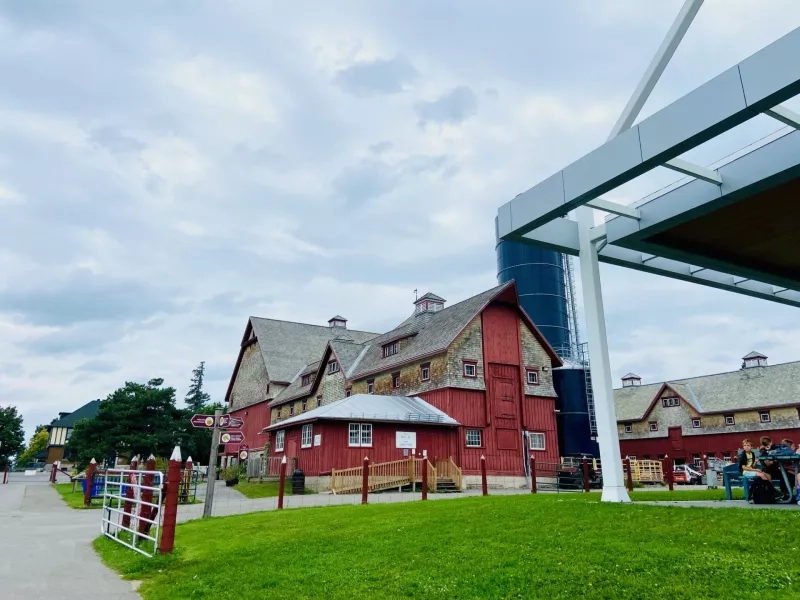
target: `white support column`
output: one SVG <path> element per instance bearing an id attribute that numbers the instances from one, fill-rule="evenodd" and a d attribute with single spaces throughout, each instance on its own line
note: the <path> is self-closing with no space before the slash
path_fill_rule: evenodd
<path id="1" fill-rule="evenodd" d="M 610 364 L 596 242 L 592 241 L 593 214 L 592 209 L 584 206 L 577 209 L 579 240 L 580 272 L 591 368 L 591 378 L 595 408 L 603 479 L 603 490 L 601 500 L 607 502 L 631 502 L 625 487 L 614 403 Z"/>

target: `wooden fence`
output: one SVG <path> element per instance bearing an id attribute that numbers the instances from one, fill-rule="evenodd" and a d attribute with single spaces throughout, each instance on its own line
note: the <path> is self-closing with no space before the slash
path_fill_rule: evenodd
<path id="1" fill-rule="evenodd" d="M 459 490 L 463 490 L 463 482 L 462 471 L 455 463 L 451 457 L 444 459 L 438 459 L 436 462 L 435 469 L 436 479 L 450 479 Z"/>
<path id="2" fill-rule="evenodd" d="M 379 463 L 370 463 L 368 475 L 368 491 L 371 492 L 400 487 L 414 483 L 421 483 L 423 466 L 427 462 L 428 474 L 428 488 L 435 491 L 438 471 L 427 459 L 410 457 L 408 459 Z M 336 494 L 358 493 L 362 491 L 363 477 L 363 465 L 356 467 L 338 470 L 333 468 L 331 475 L 331 491 Z M 460 489 L 460 469 L 453 464 L 454 482 L 458 479 Z"/>

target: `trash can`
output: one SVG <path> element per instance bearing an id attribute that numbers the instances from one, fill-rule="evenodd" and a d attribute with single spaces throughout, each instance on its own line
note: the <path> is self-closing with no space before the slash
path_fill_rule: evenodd
<path id="1" fill-rule="evenodd" d="M 292 495 L 300 495 L 304 494 L 305 488 L 305 475 L 303 471 L 299 469 L 293 470 L 292 479 Z"/>
<path id="2" fill-rule="evenodd" d="M 718 486 L 718 480 L 717 471 L 710 468 L 706 470 L 706 480 L 708 489 L 716 489 Z"/>

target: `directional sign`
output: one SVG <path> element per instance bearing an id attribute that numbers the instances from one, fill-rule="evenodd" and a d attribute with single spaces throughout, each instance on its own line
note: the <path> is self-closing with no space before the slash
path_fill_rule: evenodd
<path id="1" fill-rule="evenodd" d="M 231 431 L 226 431 L 221 433 L 220 438 L 220 444 L 236 443 L 240 443 L 244 441 L 244 435 L 242 431 L 236 430 Z"/>
<path id="2" fill-rule="evenodd" d="M 191 423 L 194 427 L 199 428 L 214 428 L 214 415 L 208 415 L 194 414 L 191 419 Z"/>
<path id="3" fill-rule="evenodd" d="M 245 460 L 248 458 L 249 454 L 248 450 L 249 450 L 248 446 L 244 444 L 243 443 L 240 447 L 239 456 L 240 460 Z"/>
<path id="4" fill-rule="evenodd" d="M 220 427 L 224 428 L 233 427 L 243 427 L 244 423 L 243 419 L 226 414 L 220 417 Z"/>

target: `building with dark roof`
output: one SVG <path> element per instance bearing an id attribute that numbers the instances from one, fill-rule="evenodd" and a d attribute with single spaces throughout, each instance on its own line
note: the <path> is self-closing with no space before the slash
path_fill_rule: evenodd
<path id="1" fill-rule="evenodd" d="M 673 458 L 678 464 L 695 462 L 700 465 L 704 455 L 730 459 L 740 447 L 743 438 L 750 438 L 756 446 L 761 436 L 767 435 L 777 442 L 786 437 L 797 441 L 800 436 L 800 361 L 768 366 L 768 357 L 758 352 L 751 352 L 742 358 L 741 368 L 734 371 L 642 385 L 640 377 L 630 374 L 623 377 L 623 387 L 613 391 L 622 453 L 642 459 Z"/>
<path id="2" fill-rule="evenodd" d="M 65 447 L 71 436 L 72 431 L 76 423 L 81 420 L 94 418 L 98 413 L 100 404 L 100 400 L 93 400 L 82 406 L 73 412 L 60 412 L 59 417 L 53 420 L 47 427 L 49 434 L 46 463 L 51 464 L 56 461 L 60 461 L 64 462 L 69 460 L 69 456 L 65 456 Z"/>
<path id="3" fill-rule="evenodd" d="M 248 322 L 226 400 L 233 413 L 244 418 L 246 441 L 255 457 L 267 447 L 270 455 L 286 454 L 311 476 L 359 465 L 367 452 L 373 460 L 396 460 L 408 455 L 408 450 L 394 447 L 394 433 L 410 428 L 406 417 L 381 422 L 385 436 L 370 442 L 370 450 L 350 444 L 346 432 L 351 425 L 372 427 L 368 414 L 378 414 L 387 396 L 428 405 L 445 416 L 447 420 L 413 423 L 420 447 L 415 449 L 416 456 L 451 457 L 467 476 L 479 474 L 481 455 L 486 456 L 489 474 L 523 478 L 526 472 L 528 452 L 533 451 L 542 461 L 556 461 L 559 455 L 555 416 L 556 395 L 552 380 L 552 368 L 561 366 L 561 360 L 519 305 L 515 285 L 512 281 L 447 307 L 445 299 L 429 292 L 416 300 L 413 314 L 392 330 L 382 334 L 348 330 L 338 315 L 325 327 L 254 318 Z M 352 423 L 328 418 L 358 395 L 360 406 L 374 398 L 375 410 L 352 415 Z M 337 403 L 337 410 L 326 408 Z"/>

